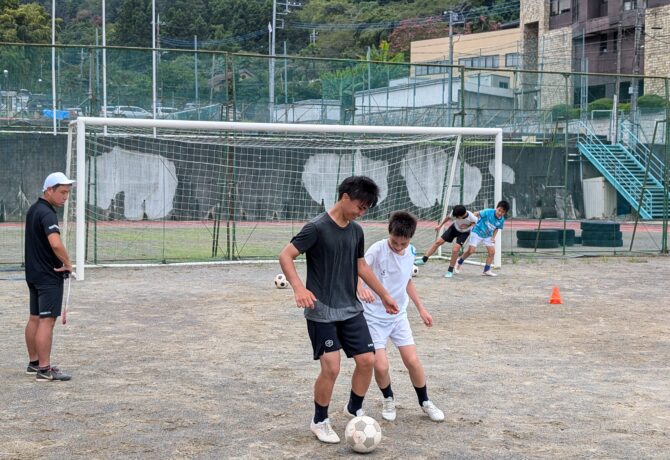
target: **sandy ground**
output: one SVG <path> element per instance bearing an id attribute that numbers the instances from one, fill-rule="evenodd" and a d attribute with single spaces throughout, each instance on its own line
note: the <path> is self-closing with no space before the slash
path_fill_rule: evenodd
<path id="1" fill-rule="evenodd" d="M 313 409 L 312 386 L 319 367 L 312 357 L 302 313 L 293 306 L 292 290 L 276 290 L 271 282 L 279 269 L 277 264 L 88 270 L 86 281 L 74 283 L 68 325 L 57 325 L 53 361 L 74 375 L 71 382 L 37 383 L 23 372 L 27 363 L 22 334 L 27 316 L 27 289 L 20 272 L 0 272 L 0 421 L 0 458 L 336 458 L 353 455 L 346 445 L 321 445 L 307 429 Z M 430 396 L 446 414 L 445 423 L 431 423 L 421 411 L 397 351 L 390 352 L 395 393 L 400 406 L 395 423 L 381 420 L 381 393 L 373 384 L 364 404 L 369 414 L 381 422 L 384 438 L 372 458 L 670 458 L 670 257 L 642 258 L 550 259 L 507 262 L 496 279 L 479 276 L 479 267 L 469 266 L 456 279 L 443 279 L 446 264 L 436 260 L 423 267 L 415 281 L 436 325 L 425 329 L 414 309 L 409 312 L 419 352 L 427 373 Z M 345 358 L 330 409 L 334 427 L 342 436 L 346 421 L 340 410 L 348 395 L 352 361 Z M 564 305 L 548 305 L 552 286 L 560 287 Z"/>

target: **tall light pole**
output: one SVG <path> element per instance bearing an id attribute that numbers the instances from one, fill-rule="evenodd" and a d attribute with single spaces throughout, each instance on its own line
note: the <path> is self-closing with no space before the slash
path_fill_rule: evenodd
<path id="1" fill-rule="evenodd" d="M 56 78 L 56 61 L 55 38 L 55 21 L 56 9 L 55 4 L 56 0 L 52 0 L 52 5 L 51 30 L 52 34 L 51 39 L 51 46 L 52 55 L 51 57 L 52 65 L 52 119 L 53 135 L 57 135 L 56 109 L 57 111 L 56 86 L 57 83 Z"/>
<path id="2" fill-rule="evenodd" d="M 4 80 L 4 88 L 6 97 L 5 98 L 5 109 L 7 120 L 8 125 L 9 123 L 9 110 L 10 108 L 8 90 L 8 77 L 9 71 L 6 69 L 3 70 Z"/>
<path id="3" fill-rule="evenodd" d="M 269 71 L 269 108 L 270 122 L 274 122 L 274 98 L 275 62 L 274 58 L 275 54 L 276 21 L 276 0 L 273 0 L 272 18 L 272 22 L 269 26 L 270 38 L 270 47 L 269 52 L 270 56 Z"/>

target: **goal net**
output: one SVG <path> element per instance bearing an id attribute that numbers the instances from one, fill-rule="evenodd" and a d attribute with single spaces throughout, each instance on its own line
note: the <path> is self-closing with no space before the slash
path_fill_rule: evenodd
<path id="1" fill-rule="evenodd" d="M 78 181 L 66 214 L 68 247 L 74 248 L 77 270 L 82 277 L 84 264 L 111 264 L 186 263 L 273 259 L 307 221 L 330 208 L 337 199 L 337 185 L 350 175 L 368 175 L 378 184 L 381 193 L 378 204 L 361 219 L 367 245 L 386 237 L 389 212 L 406 209 L 418 216 L 419 224 L 413 243 L 419 254 L 436 239 L 435 225 L 456 204 L 463 203 L 472 211 L 494 206 L 501 195 L 502 137 L 501 129 L 392 127 L 325 125 L 271 124 L 161 120 L 108 119 L 80 117 L 70 125 L 67 172 Z"/>

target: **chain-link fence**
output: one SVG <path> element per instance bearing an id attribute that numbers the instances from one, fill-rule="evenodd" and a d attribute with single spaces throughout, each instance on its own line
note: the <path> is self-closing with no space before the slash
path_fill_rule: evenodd
<path id="1" fill-rule="evenodd" d="M 208 51 L 168 50 L 32 45 L 0 45 L 0 156 L 4 166 L 0 175 L 0 264 L 14 264 L 22 262 L 22 224 L 27 208 L 39 195 L 43 178 L 51 171 L 66 169 L 66 125 L 79 116 L 290 123 L 414 126 L 499 127 L 504 131 L 503 197 L 512 207 L 503 238 L 503 252 L 508 255 L 531 254 L 557 255 L 667 253 L 669 144 L 668 137 L 669 79 L 642 76 L 549 72 L 438 65 L 428 65 L 279 56 L 275 57 Z M 461 178 L 465 188 L 468 177 Z"/>

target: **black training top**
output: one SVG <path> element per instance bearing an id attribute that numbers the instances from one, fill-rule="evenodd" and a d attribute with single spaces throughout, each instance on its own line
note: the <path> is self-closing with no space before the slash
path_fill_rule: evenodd
<path id="1" fill-rule="evenodd" d="M 54 268 L 63 267 L 62 263 L 55 254 L 48 240 L 48 235 L 55 233 L 60 233 L 56 211 L 52 205 L 42 198 L 41 198 L 28 209 L 26 220 L 25 245 L 25 265 L 26 281 L 35 284 L 59 284 L 63 282 L 63 275 L 59 272 L 55 272 Z"/>
<path id="2" fill-rule="evenodd" d="M 355 295 L 358 278 L 357 259 L 364 257 L 364 234 L 360 225 L 353 221 L 343 228 L 336 224 L 327 212 L 321 214 L 305 225 L 291 241 L 298 251 L 306 254 L 307 270 L 306 288 L 314 294 L 318 301 L 315 309 L 305 309 L 305 317 L 318 322 L 342 321 L 355 315 L 364 309 Z"/>

